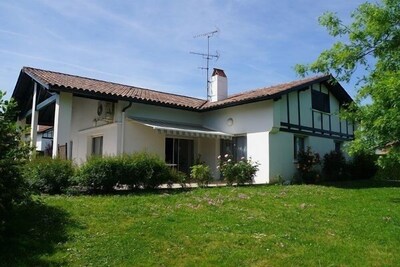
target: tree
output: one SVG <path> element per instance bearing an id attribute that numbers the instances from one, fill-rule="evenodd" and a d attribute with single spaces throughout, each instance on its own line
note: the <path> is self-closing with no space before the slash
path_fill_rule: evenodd
<path id="1" fill-rule="evenodd" d="M 20 203 L 28 197 L 28 190 L 24 181 L 21 168 L 23 164 L 28 158 L 30 149 L 28 144 L 22 141 L 23 130 L 17 126 L 16 119 L 17 110 L 16 109 L 16 103 L 12 100 L 8 101 L 3 99 L 5 94 L 0 91 L 0 237 L 5 224 L 14 204 Z"/>
<path id="2" fill-rule="evenodd" d="M 355 139 L 350 145 L 350 153 L 367 152 L 373 153 L 378 148 L 390 147 L 388 155 L 379 162 L 382 167 L 389 166 L 394 163 L 400 164 L 400 0 L 382 0 L 382 2 L 361 4 L 352 14 L 352 22 L 348 25 L 344 25 L 337 15 L 330 12 L 323 14 L 319 19 L 319 23 L 326 28 L 331 36 L 341 38 L 330 49 L 323 51 L 315 61 L 306 65 L 296 65 L 295 70 L 302 76 L 308 73 L 332 73 L 338 81 L 349 81 L 359 67 L 364 69 L 364 76 L 357 78 L 358 91 L 354 103 L 349 106 L 342 116 L 357 123 L 357 129 L 355 133 Z"/>

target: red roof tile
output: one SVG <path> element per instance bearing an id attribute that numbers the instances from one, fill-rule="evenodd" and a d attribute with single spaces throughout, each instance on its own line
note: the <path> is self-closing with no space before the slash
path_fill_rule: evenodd
<path id="1" fill-rule="evenodd" d="M 39 125 L 38 126 L 37 132 L 40 133 L 47 131 L 49 129 L 53 128 L 53 126 Z"/>
<path id="2" fill-rule="evenodd" d="M 50 88 L 54 89 L 58 87 L 64 88 L 75 91 L 102 94 L 106 95 L 143 101 L 148 102 L 152 102 L 187 108 L 197 109 L 206 102 L 203 100 L 190 97 L 167 93 L 131 86 L 109 82 L 83 77 L 56 72 L 26 67 L 25 67 L 21 70 L 42 84 Z"/>
<path id="3" fill-rule="evenodd" d="M 125 85 L 72 75 L 28 67 L 24 67 L 22 71 L 48 88 L 56 90 L 62 88 L 76 92 L 87 93 L 97 95 L 103 95 L 130 100 L 133 100 L 179 107 L 196 110 L 207 110 L 225 107 L 265 99 L 274 98 L 287 91 L 301 89 L 301 87 L 307 86 L 315 82 L 329 81 L 331 75 L 326 75 L 318 76 L 294 81 L 273 86 L 248 91 L 230 96 L 223 100 L 215 102 L 207 102 L 206 100 L 185 96 L 167 93 L 148 89 Z M 343 89 L 345 96 L 351 99 Z"/>
<path id="4" fill-rule="evenodd" d="M 304 86 L 308 85 L 314 81 L 326 79 L 327 81 L 330 77 L 330 75 L 322 75 L 304 79 L 303 79 L 281 84 L 268 87 L 260 88 L 248 91 L 247 91 L 232 95 L 225 99 L 220 101 L 214 102 L 208 102 L 202 106 L 203 109 L 214 108 L 222 106 L 231 105 L 237 103 L 246 102 L 254 100 L 263 99 L 267 97 L 272 97 L 286 91 L 298 88 Z"/>

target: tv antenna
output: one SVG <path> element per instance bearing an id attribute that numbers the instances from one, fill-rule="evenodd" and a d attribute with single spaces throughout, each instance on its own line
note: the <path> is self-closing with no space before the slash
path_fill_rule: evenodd
<path id="1" fill-rule="evenodd" d="M 214 59 L 218 60 L 219 56 L 219 54 L 217 50 L 215 54 L 210 54 L 210 38 L 217 34 L 219 31 L 217 28 L 217 30 L 205 33 L 200 34 L 193 36 L 193 38 L 206 37 L 207 37 L 207 53 L 190 52 L 190 54 L 198 55 L 203 57 L 203 59 L 206 59 L 206 67 L 198 67 L 201 69 L 206 70 L 206 83 L 207 95 L 207 99 L 210 100 L 211 98 L 210 88 L 209 71 L 209 60 Z"/>

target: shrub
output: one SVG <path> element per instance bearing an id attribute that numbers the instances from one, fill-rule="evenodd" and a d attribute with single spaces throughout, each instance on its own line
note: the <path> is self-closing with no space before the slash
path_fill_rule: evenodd
<path id="1" fill-rule="evenodd" d="M 226 155 L 222 158 L 221 156 L 218 157 L 219 163 L 219 168 L 224 179 L 228 185 L 232 185 L 234 183 L 241 185 L 247 183 L 252 183 L 255 175 L 259 168 L 258 169 L 259 165 L 256 161 L 255 163 L 250 160 L 243 158 L 239 162 L 234 162 L 230 155 Z"/>
<path id="2" fill-rule="evenodd" d="M 135 183 L 136 181 L 143 187 L 152 189 L 164 184 L 168 183 L 170 179 L 170 169 L 160 157 L 156 155 L 151 154 L 144 152 L 136 153 L 131 156 L 134 162 L 134 166 L 135 172 L 134 170 Z"/>
<path id="3" fill-rule="evenodd" d="M 22 174 L 22 166 L 28 158 L 30 149 L 28 144 L 22 141 L 23 129 L 17 126 L 16 121 L 17 111 L 16 106 L 16 102 L 12 100 L 8 101 L 3 99 L 5 94 L 0 90 L 0 240 L 4 229 L 14 206 L 28 199 L 30 194 L 30 193 Z"/>
<path id="4" fill-rule="evenodd" d="M 377 172 L 378 168 L 376 164 L 377 159 L 376 155 L 364 153 L 358 153 L 354 155 L 353 155 L 352 159 L 349 164 L 349 169 L 352 179 L 370 179 L 374 177 Z"/>
<path id="5" fill-rule="evenodd" d="M 154 188 L 167 183 L 171 180 L 171 174 L 167 165 L 156 155 L 154 155 L 144 152 L 127 155 L 113 157 L 95 157 L 89 158 L 87 162 L 80 168 L 78 178 L 80 185 L 86 186 L 90 189 L 97 191 L 99 190 L 107 192 L 112 191 L 117 184 L 122 184 L 137 188 Z"/>
<path id="6" fill-rule="evenodd" d="M 218 167 L 222 175 L 223 180 L 229 185 L 232 185 L 235 181 L 236 183 L 236 178 L 238 175 L 238 169 L 234 167 L 234 163 L 231 156 L 227 154 L 223 156 L 225 157 L 218 156 L 219 163 Z"/>
<path id="7" fill-rule="evenodd" d="M 238 162 L 234 164 L 234 168 L 238 169 L 237 170 L 237 177 L 236 181 L 239 185 L 247 183 L 252 183 L 255 175 L 258 170 L 259 163 L 253 163 L 249 160 L 243 159 Z"/>
<path id="8" fill-rule="evenodd" d="M 108 192 L 112 191 L 114 186 L 118 183 L 118 177 L 116 176 L 117 170 L 117 158 L 109 157 L 103 157 L 105 158 L 97 157 L 90 157 L 84 165 L 82 165 L 79 171 L 78 180 L 80 185 L 85 186 L 95 191 L 103 191 Z"/>
<path id="9" fill-rule="evenodd" d="M 316 153 L 312 152 L 311 148 L 309 147 L 308 146 L 306 150 L 299 151 L 297 155 L 297 172 L 296 176 L 299 181 L 300 179 L 300 182 L 309 183 L 314 183 L 320 179 L 320 177 L 319 173 L 315 168 L 316 166 L 320 164 L 320 157 L 318 153 Z"/>
<path id="10" fill-rule="evenodd" d="M 213 179 L 211 173 L 209 166 L 203 164 L 199 164 L 191 167 L 191 171 L 190 176 L 199 186 L 200 187 L 204 187 L 208 185 L 212 180 Z"/>
<path id="11" fill-rule="evenodd" d="M 141 185 L 141 181 L 139 176 L 138 178 L 138 172 L 136 167 L 136 163 L 133 155 L 125 155 L 127 154 L 120 156 L 114 158 L 114 168 L 115 172 L 114 174 L 114 178 L 117 184 L 125 185 L 131 188 L 139 188 Z"/>
<path id="12" fill-rule="evenodd" d="M 378 164 L 379 168 L 375 177 L 381 180 L 400 180 L 400 148 L 398 143 L 395 143 L 397 144 L 389 149 L 387 154 L 383 155 L 381 155 L 377 161 L 377 166 Z"/>
<path id="13" fill-rule="evenodd" d="M 343 152 L 332 151 L 331 152 L 324 155 L 322 168 L 323 178 L 328 181 L 338 181 L 345 180 L 349 178 L 349 174 L 348 171 L 349 167 L 345 158 L 342 153 Z"/>
<path id="14" fill-rule="evenodd" d="M 179 184 L 182 188 L 186 188 L 187 184 L 188 183 L 190 182 L 188 178 L 187 174 L 184 173 L 173 168 L 171 168 L 170 171 L 170 179 L 168 183 L 171 187 L 173 183 L 175 183 Z"/>
<path id="15" fill-rule="evenodd" d="M 74 175 L 74 167 L 71 161 L 57 158 L 58 159 L 53 159 L 49 157 L 38 157 L 26 165 L 25 169 L 24 174 L 31 187 L 36 190 L 42 193 L 57 194 L 64 192 L 70 185 L 72 180 L 71 180 Z"/>

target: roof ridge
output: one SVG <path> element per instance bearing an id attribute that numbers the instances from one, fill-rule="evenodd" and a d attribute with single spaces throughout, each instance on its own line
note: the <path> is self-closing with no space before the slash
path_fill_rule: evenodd
<path id="1" fill-rule="evenodd" d="M 115 82 L 97 79 L 95 78 L 86 77 L 78 75 L 65 73 L 61 72 L 48 70 L 37 68 L 27 66 L 23 66 L 23 70 L 29 69 L 34 70 L 48 72 L 55 74 L 63 75 L 71 77 L 79 78 L 87 80 L 95 81 L 105 83 L 128 87 L 130 89 L 137 89 L 150 91 L 169 95 L 177 96 L 194 99 L 194 100 L 198 100 L 207 102 L 207 101 L 203 99 L 190 96 L 187 96 L 179 94 L 166 92 L 162 91 L 158 91 L 158 90 L 141 87 L 130 85 Z"/>

